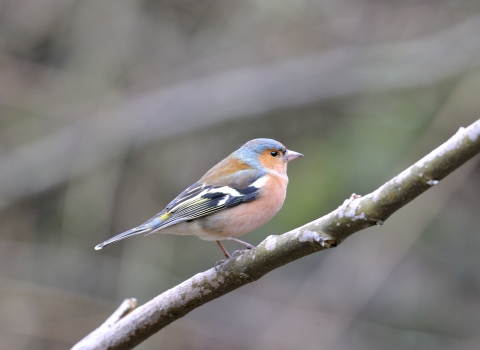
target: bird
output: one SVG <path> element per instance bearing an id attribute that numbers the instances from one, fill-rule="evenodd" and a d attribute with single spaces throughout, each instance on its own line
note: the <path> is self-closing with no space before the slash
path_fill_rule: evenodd
<path id="1" fill-rule="evenodd" d="M 272 139 L 264 138 L 258 138 L 247 142 L 237 150 L 214 166 L 199 180 L 182 192 L 166 206 L 163 210 L 139 226 L 119 234 L 97 245 L 94 250 L 99 250 L 108 245 L 134 235 L 143 234 L 147 235 L 156 232 L 181 235 L 193 235 L 203 240 L 216 241 L 228 261 L 231 256 L 220 241 L 224 240 L 233 240 L 243 245 L 248 249 L 253 249 L 254 246 L 237 238 L 256 229 L 270 220 L 281 208 L 285 200 L 288 181 L 287 172 L 287 163 L 304 155 L 288 149 L 281 143 Z"/>

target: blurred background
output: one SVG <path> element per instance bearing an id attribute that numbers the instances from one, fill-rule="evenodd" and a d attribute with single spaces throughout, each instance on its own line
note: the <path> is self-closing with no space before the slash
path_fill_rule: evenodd
<path id="1" fill-rule="evenodd" d="M 155 235 L 132 238 L 95 252 L 93 247 L 108 238 L 144 222 L 214 165 L 248 140 L 258 137 L 274 138 L 306 156 L 289 165 L 290 184 L 285 206 L 271 222 L 242 239 L 257 245 L 269 234 L 280 234 L 331 212 L 353 193 L 368 194 L 449 138 L 459 127 L 468 125 L 480 117 L 480 2 L 463 0 L 424 1 L 324 0 L 270 1 L 48 0 L 0 0 L 0 349 L 67 349 L 102 323 L 126 297 L 136 297 L 141 304 L 197 273 L 210 268 L 223 256 L 216 244 L 189 237 Z M 442 182 L 392 216 L 384 225 L 357 233 L 336 248 L 304 258 L 275 271 L 260 280 L 197 309 L 140 345 L 137 349 L 480 349 L 480 166 L 478 156 Z M 228 250 L 241 248 L 228 242 Z"/>

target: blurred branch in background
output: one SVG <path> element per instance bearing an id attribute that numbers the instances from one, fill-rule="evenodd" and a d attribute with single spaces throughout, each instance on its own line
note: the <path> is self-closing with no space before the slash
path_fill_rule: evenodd
<path id="1" fill-rule="evenodd" d="M 441 180 L 480 152 L 480 119 L 466 128 L 462 128 L 451 138 L 429 154 L 373 192 L 363 197 L 355 195 L 348 199 L 336 210 L 319 219 L 279 236 L 270 236 L 253 250 L 244 252 L 241 256 L 231 259 L 219 267 L 198 274 L 177 286 L 167 291 L 125 316 L 109 327 L 103 325 L 75 345 L 73 349 L 131 349 L 161 329 L 198 307 L 249 283 L 257 280 L 269 272 L 288 263 L 318 251 L 337 246 L 349 236 L 358 231 L 374 225 L 381 225 L 395 212 L 430 188 L 439 184 Z M 122 305 L 129 304 L 127 299 Z"/>
<path id="2" fill-rule="evenodd" d="M 332 98 L 365 91 L 376 91 L 402 89 L 428 85 L 461 74 L 480 65 L 480 16 L 475 16 L 462 23 L 428 37 L 398 43 L 370 47 L 344 46 L 326 52 L 245 68 L 218 73 L 146 93 L 130 95 L 117 90 L 123 96 L 116 106 L 109 110 L 78 116 L 70 124 L 38 140 L 33 140 L 0 156 L 0 205 L 7 205 L 17 199 L 43 191 L 64 182 L 68 179 L 87 173 L 97 166 L 125 153 L 128 148 L 141 146 L 148 142 L 206 127 L 224 120 L 262 114 L 284 107 L 296 107 Z M 0 98 L 8 105 L 8 100 L 0 93 Z M 84 106 L 83 110 L 91 110 L 89 106 Z M 2 90 L 9 90 L 5 85 Z"/>

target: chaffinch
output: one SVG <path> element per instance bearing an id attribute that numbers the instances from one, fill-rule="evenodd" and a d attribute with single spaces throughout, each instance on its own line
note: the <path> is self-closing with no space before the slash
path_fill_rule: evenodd
<path id="1" fill-rule="evenodd" d="M 288 179 L 286 171 L 288 162 L 304 155 L 287 149 L 280 143 L 271 139 L 261 138 L 250 141 L 209 170 L 200 180 L 189 187 L 168 204 L 166 208 L 141 225 L 118 235 L 96 246 L 97 251 L 105 246 L 128 237 L 143 233 L 148 234 L 161 230 L 162 233 L 185 235 L 194 235 L 204 240 L 215 240 L 228 260 L 230 255 L 221 243 L 220 240 L 233 240 L 251 249 L 255 247 L 237 238 L 242 235 L 252 231 L 269 221 L 279 210 L 282 206 L 285 198 Z"/>

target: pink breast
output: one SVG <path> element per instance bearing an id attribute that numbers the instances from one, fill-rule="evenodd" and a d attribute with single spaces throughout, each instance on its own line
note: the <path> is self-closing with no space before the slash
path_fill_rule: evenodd
<path id="1" fill-rule="evenodd" d="M 270 177 L 263 187 L 260 197 L 251 202 L 241 204 L 233 208 L 225 210 L 210 216 L 201 219 L 203 228 L 218 235 L 219 239 L 226 237 L 237 237 L 250 232 L 261 226 L 270 220 L 281 208 L 285 199 L 286 193 L 286 181 L 277 180 L 276 178 Z"/>

